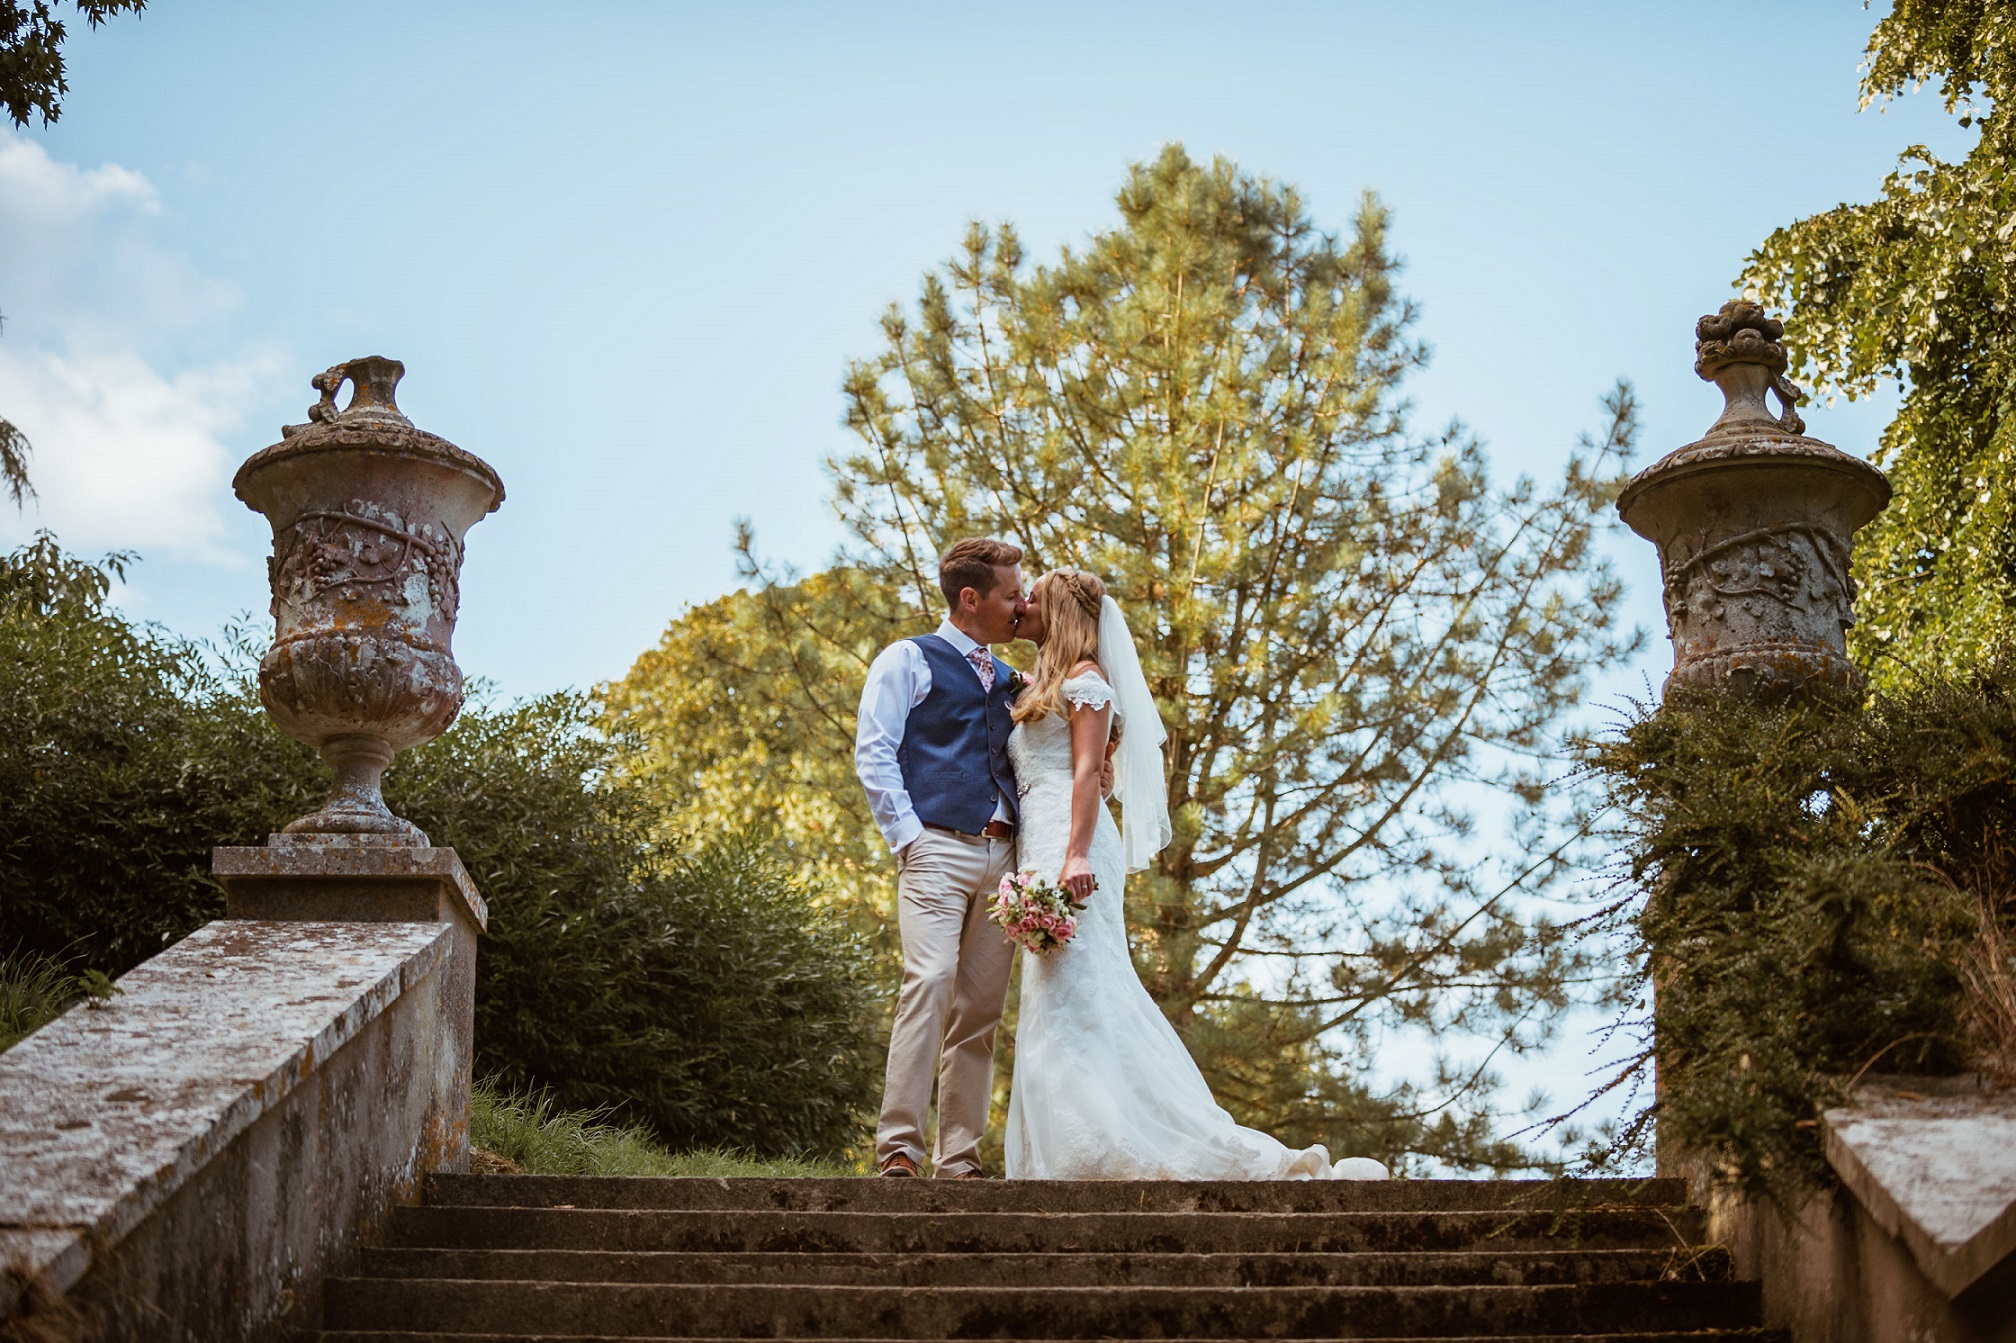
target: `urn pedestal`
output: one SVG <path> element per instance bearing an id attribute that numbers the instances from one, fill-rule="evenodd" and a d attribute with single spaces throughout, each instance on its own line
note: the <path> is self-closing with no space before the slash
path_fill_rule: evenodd
<path id="1" fill-rule="evenodd" d="M 1753 303 L 1738 301 L 1697 323 L 1697 374 L 1723 390 L 1725 411 L 1705 435 L 1641 471 L 1622 491 L 1617 506 L 1626 524 L 1658 548 L 1674 663 L 1664 694 L 1711 691 L 1765 698 L 1794 694 L 1859 693 L 1863 679 L 1846 654 L 1845 632 L 1852 623 L 1851 537 L 1887 505 L 1891 488 L 1879 469 L 1805 433 L 1794 405 L 1800 393 L 1787 381 L 1782 325 Z M 1771 413 L 1766 393 L 1779 397 L 1782 413 Z"/>
<path id="2" fill-rule="evenodd" d="M 307 424 L 284 427 L 282 441 L 255 454 L 240 467 L 232 484 L 239 499 L 269 519 L 275 536 L 269 569 L 276 640 L 259 665 L 261 702 L 285 733 L 315 748 L 334 773 L 332 792 L 323 807 L 284 826 L 285 835 L 351 835 L 370 842 L 427 845 L 427 836 L 386 809 L 380 789 L 383 772 L 399 750 L 431 740 L 453 722 L 463 702 L 463 681 L 452 651 L 464 538 L 470 526 L 500 505 L 504 490 L 495 470 L 476 456 L 413 426 L 394 401 L 402 363 L 372 356 L 337 365 L 311 381 L 322 395 Z M 350 405 L 339 410 L 335 401 L 346 381 L 355 388 Z"/>

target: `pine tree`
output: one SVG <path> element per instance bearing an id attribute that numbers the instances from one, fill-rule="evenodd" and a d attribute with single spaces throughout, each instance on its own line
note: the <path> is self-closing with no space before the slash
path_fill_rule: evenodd
<path id="1" fill-rule="evenodd" d="M 881 351 L 849 368 L 844 391 L 859 450 L 834 463 L 836 506 L 852 537 L 830 571 L 807 580 L 763 572 L 743 538 L 753 589 L 687 615 L 609 696 L 619 721 L 652 739 L 669 787 L 725 789 L 720 808 L 773 812 L 806 852 L 847 867 L 870 905 L 888 901 L 889 867 L 849 768 L 853 714 L 867 660 L 889 639 L 936 625 L 935 554 L 957 537 L 992 534 L 1024 546 L 1028 577 L 1062 565 L 1097 571 L 1129 617 L 1164 720 L 1174 842 L 1125 893 L 1137 967 L 1231 1109 L 1289 1139 L 1400 1158 L 1409 1150 L 1486 1166 L 1523 1159 L 1490 1136 L 1483 1075 L 1440 1078 L 1465 1098 L 1425 1116 L 1413 1089 L 1375 1096 L 1359 1072 L 1381 1021 L 1482 1033 L 1515 1050 L 1538 1037 L 1577 970 L 1576 954 L 1525 898 L 1560 871 L 1576 833 L 1549 781 L 1559 732 L 1591 673 L 1629 651 L 1616 626 L 1621 589 L 1589 543 L 1613 496 L 1636 423 L 1627 387 L 1611 395 L 1606 434 L 1574 455 L 1558 488 L 1493 487 L 1483 449 L 1458 426 L 1428 438 L 1409 431 L 1401 381 L 1426 361 L 1387 246 L 1387 213 L 1368 195 L 1344 239 L 1316 227 L 1295 190 L 1171 148 L 1130 172 L 1117 198 L 1121 223 L 1047 265 L 1030 264 L 1013 229 L 973 226 L 944 272 L 927 274 L 916 313 L 887 312 Z"/>

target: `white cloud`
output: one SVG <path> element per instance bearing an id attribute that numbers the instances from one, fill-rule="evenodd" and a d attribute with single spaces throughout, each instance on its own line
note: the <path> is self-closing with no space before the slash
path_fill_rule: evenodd
<path id="1" fill-rule="evenodd" d="M 115 548 L 228 564 L 235 559 L 224 546 L 223 510 L 233 502 L 227 483 L 237 455 L 221 439 L 240 426 L 261 381 L 273 377 L 279 363 L 270 352 L 254 351 L 192 362 L 180 351 L 218 337 L 239 300 L 232 284 L 204 274 L 162 239 L 162 199 L 145 176 L 115 165 L 86 169 L 52 159 L 39 144 L 18 135 L 0 136 L 0 313 L 0 416 L 12 421 L 32 443 L 29 471 L 38 496 L 21 516 L 0 505 L 0 538 L 47 526 L 67 547 L 89 553 Z"/>
<path id="2" fill-rule="evenodd" d="M 36 352 L 22 359 L 0 346 L 0 406 L 34 445 L 29 467 L 37 498 L 20 521 L 49 528 L 71 549 L 94 551 L 117 548 L 230 562 L 222 543 L 221 512 L 232 499 L 227 485 L 237 457 L 220 442 L 220 435 L 237 427 L 258 380 L 275 372 L 270 360 L 226 361 L 165 376 L 133 353 L 74 356 Z"/>

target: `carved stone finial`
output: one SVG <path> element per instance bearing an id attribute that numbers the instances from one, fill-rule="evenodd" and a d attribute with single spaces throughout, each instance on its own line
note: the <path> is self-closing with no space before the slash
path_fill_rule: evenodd
<path id="1" fill-rule="evenodd" d="M 310 383 L 320 394 L 320 400 L 307 411 L 311 421 L 322 424 L 332 424 L 356 419 L 411 424 L 396 405 L 396 388 L 405 371 L 402 361 L 381 356 L 369 356 L 338 364 L 311 378 Z M 334 402 L 345 382 L 352 383 L 354 390 L 351 405 L 339 411 Z"/>
<path id="2" fill-rule="evenodd" d="M 1788 380 L 1783 325 L 1754 303 L 1739 300 L 1698 321 L 1695 370 L 1724 393 L 1725 408 L 1706 434 L 1641 471 L 1619 496 L 1618 507 L 1629 527 L 1659 547 L 1667 618 L 1676 656 L 1666 689 L 1714 690 L 1763 697 L 1825 690 L 1856 692 L 1862 677 L 1846 656 L 1845 631 L 1852 623 L 1851 536 L 1887 504 L 1890 486 L 1878 469 L 1806 434 L 1793 405 L 1802 395 Z M 1774 416 L 1765 400 L 1767 392 L 1778 396 L 1783 410 Z"/>
<path id="3" fill-rule="evenodd" d="M 1725 395 L 1725 412 L 1717 427 L 1726 422 L 1770 418 L 1793 434 L 1802 434 L 1806 426 L 1794 407 L 1805 395 L 1785 376 L 1789 365 L 1783 341 L 1783 322 L 1768 316 L 1760 305 L 1747 300 L 1734 300 L 1697 320 L 1695 372 L 1704 380 L 1716 382 Z M 1763 399 L 1766 390 L 1779 397 L 1781 412 L 1773 417 Z"/>
<path id="4" fill-rule="evenodd" d="M 1713 380 L 1716 371 L 1730 363 L 1761 363 L 1776 372 L 1786 371 L 1789 363 L 1781 340 L 1784 328 L 1782 322 L 1768 316 L 1760 305 L 1746 300 L 1734 300 L 1723 305 L 1715 314 L 1705 315 L 1697 321 L 1695 371 L 1705 380 Z"/>

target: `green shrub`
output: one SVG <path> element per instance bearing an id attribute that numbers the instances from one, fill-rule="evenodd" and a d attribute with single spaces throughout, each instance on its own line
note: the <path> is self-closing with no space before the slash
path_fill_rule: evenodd
<path id="1" fill-rule="evenodd" d="M 1969 982 L 1985 927 L 2005 930 L 2016 913 L 2016 853 L 2008 834 L 2016 814 L 2016 666 L 1999 666 L 1964 685 L 1932 685 L 1877 696 L 1865 709 L 1842 703 L 1751 705 L 1732 699 L 1679 700 L 1639 716 L 1593 754 L 1593 765 L 1629 818 L 1623 878 L 1629 893 L 1606 912 L 1607 924 L 1631 945 L 1641 1001 L 1649 1001 L 1662 1094 L 1634 1128 L 1641 1137 L 1655 1117 L 1662 1139 L 1706 1156 L 1724 1180 L 1775 1193 L 1828 1178 L 1817 1118 L 1860 1072 L 1947 1074 L 1982 1065 L 2003 1047 Z"/>
<path id="2" fill-rule="evenodd" d="M 619 767 L 625 746 L 600 732 L 588 697 L 567 693 L 501 709 L 472 708 L 438 741 L 403 756 L 387 778 L 388 801 L 461 855 L 491 907 L 491 930 L 478 949 L 478 1068 L 520 1088 L 545 1088 L 568 1110 L 606 1110 L 678 1147 L 725 1147 L 774 1154 L 841 1151 L 859 1139 L 874 1086 L 874 1000 L 867 955 L 756 837 L 726 836 L 674 850 L 652 838 L 684 831 Z M 328 777 L 311 753 L 274 730 L 244 682 L 214 651 L 127 622 L 103 603 L 111 574 L 65 555 L 46 537 L 0 561 L 0 943 L 116 976 L 223 911 L 222 895 L 208 875 L 213 844 L 261 844 L 272 829 L 320 802 Z"/>
<path id="3" fill-rule="evenodd" d="M 261 844 L 275 822 L 308 809 L 322 784 L 313 755 L 278 733 L 237 687 L 217 675 L 203 648 L 129 623 L 103 604 L 111 573 L 63 554 L 47 536 L 0 560 L 0 946 L 15 945 L 116 976 L 223 911 L 222 894 L 208 876 L 213 844 Z"/>

